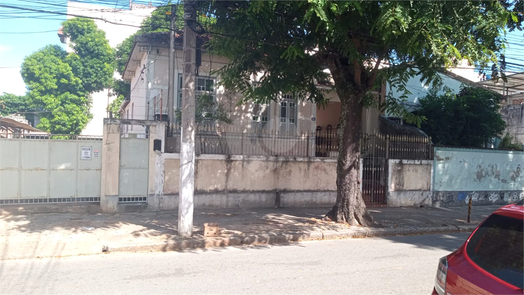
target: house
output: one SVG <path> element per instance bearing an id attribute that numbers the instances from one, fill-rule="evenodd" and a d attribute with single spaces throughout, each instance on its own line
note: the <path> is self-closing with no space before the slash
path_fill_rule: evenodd
<path id="1" fill-rule="evenodd" d="M 335 156 L 337 151 L 336 132 L 340 117 L 340 101 L 334 92 L 328 92 L 329 87 L 324 86 L 329 101 L 326 106 L 321 107 L 311 102 L 297 101 L 292 94 L 281 94 L 280 99 L 265 105 L 250 103 L 238 105 L 242 97 L 237 93 L 231 93 L 218 86 L 219 77 L 213 73 L 227 64 L 228 60 L 224 57 L 212 55 L 202 47 L 196 80 L 197 96 L 205 94 L 211 97 L 229 116 L 230 124 L 218 121 L 210 123 L 213 130 L 240 136 L 256 133 L 272 134 L 281 136 L 285 135 L 288 141 L 290 136 L 303 141 L 308 141 L 309 148 L 299 148 L 309 156 L 314 155 Z M 135 37 L 135 43 L 124 72 L 123 79 L 131 83 L 131 96 L 121 105 L 121 118 L 126 119 L 167 121 L 169 40 L 169 32 L 145 34 Z M 176 34 L 175 43 L 175 94 L 174 106 L 175 110 L 180 109 L 182 93 L 183 38 L 181 34 Z M 365 109 L 363 113 L 363 132 L 372 132 L 378 129 L 378 119 L 380 112 L 376 109 Z M 126 127 L 125 133 L 138 135 L 146 132 L 144 127 L 138 126 Z M 241 148 L 237 153 L 244 154 L 248 149 Z M 316 143 L 314 137 L 321 133 L 325 135 L 316 138 Z M 199 39 L 198 43 L 202 45 L 205 40 Z M 269 154 L 277 152 L 272 148 Z M 377 94 L 384 98 L 383 93 Z M 322 151 L 317 150 L 323 145 Z M 233 147 L 228 146 L 230 152 Z"/>

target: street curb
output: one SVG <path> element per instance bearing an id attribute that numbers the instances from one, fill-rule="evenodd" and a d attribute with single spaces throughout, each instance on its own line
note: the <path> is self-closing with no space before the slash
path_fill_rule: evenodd
<path id="1" fill-rule="evenodd" d="M 446 233 L 472 232 L 478 225 L 452 225 L 446 226 L 421 228 L 411 227 L 386 229 L 382 228 L 357 228 L 339 231 L 333 230 L 329 230 L 306 232 L 291 232 L 283 234 L 259 234 L 239 235 L 224 237 L 211 237 L 177 238 L 161 243 L 143 244 L 112 247 L 108 246 L 108 252 L 158 252 L 177 251 L 181 252 L 199 249 L 216 248 L 220 248 L 234 246 L 248 246 L 289 244 L 306 241 L 331 240 L 357 238 L 416 235 Z"/>

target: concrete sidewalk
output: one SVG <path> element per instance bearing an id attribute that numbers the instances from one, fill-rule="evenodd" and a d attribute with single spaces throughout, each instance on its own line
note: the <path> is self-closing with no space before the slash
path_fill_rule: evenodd
<path id="1" fill-rule="evenodd" d="M 486 217 L 499 206 L 494 206 L 476 206 L 472 208 L 471 223 L 467 223 L 467 207 L 441 208 L 416 208 L 412 207 L 392 208 L 369 208 L 377 225 L 371 228 L 354 227 L 321 220 L 323 216 L 331 208 L 295 208 L 194 210 L 194 233 L 192 238 L 185 239 L 177 237 L 177 212 L 153 212 L 110 214 L 94 213 L 84 207 L 78 207 L 77 212 L 51 213 L 32 213 L 30 207 L 7 206 L 0 207 L 0 260 L 99 254 L 106 252 L 137 251 L 181 251 L 202 248 L 266 244 L 282 244 L 302 241 L 347 238 L 453 232 L 470 232 Z M 216 238 L 203 238 L 203 223 L 218 223 L 220 230 L 220 236 Z M 71 205 L 63 205 L 63 211 L 71 211 Z"/>

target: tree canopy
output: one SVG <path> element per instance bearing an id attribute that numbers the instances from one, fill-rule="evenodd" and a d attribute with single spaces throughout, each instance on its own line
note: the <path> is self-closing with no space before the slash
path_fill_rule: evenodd
<path id="1" fill-rule="evenodd" d="M 369 225 L 372 221 L 361 196 L 359 181 L 359 144 L 362 126 L 361 118 L 362 108 L 377 104 L 368 93 L 387 79 L 392 84 L 401 89 L 409 78 L 420 73 L 425 81 L 439 83 L 438 71 L 454 66 L 464 59 L 481 67 L 486 67 L 492 63 L 497 64 L 497 53 L 504 47 L 503 31 L 508 22 L 519 22 L 516 14 L 502 1 L 337 1 L 312 0 L 308 1 L 218 1 L 200 2 L 217 21 L 211 30 L 210 48 L 215 54 L 227 57 L 231 60 L 219 73 L 226 88 L 243 93 L 246 100 L 262 101 L 275 100 L 279 93 L 294 92 L 298 98 L 318 103 L 325 102 L 324 93 L 317 88 L 317 81 L 332 77 L 334 88 L 341 102 L 341 136 L 337 172 L 337 202 L 327 215 L 330 219 L 354 224 Z M 253 73 L 265 72 L 256 84 L 260 87 L 252 87 Z"/>
<path id="2" fill-rule="evenodd" d="M 505 128 L 505 123 L 499 112 L 502 96 L 498 94 L 484 89 L 468 87 L 464 87 L 458 94 L 447 93 L 449 94 L 438 95 L 434 92 L 420 100 L 420 108 L 416 113 L 426 118 L 420 128 L 432 138 L 433 143 L 441 145 L 469 147 L 484 147 L 496 137 L 500 137 Z"/>
<path id="3" fill-rule="evenodd" d="M 68 53 L 58 45 L 49 45 L 35 52 L 24 59 L 21 73 L 28 90 L 26 97 L 27 103 L 31 108 L 37 111 L 40 117 L 40 123 L 36 128 L 56 134 L 79 134 L 92 117 L 90 111 L 91 101 L 90 94 L 103 89 L 109 85 L 114 71 L 114 53 L 107 40 L 103 31 L 97 28 L 93 20 L 82 18 L 74 18 L 63 22 L 63 32 L 69 39 L 73 52 Z"/>
<path id="4" fill-rule="evenodd" d="M 23 113 L 30 110 L 27 102 L 25 96 L 20 96 L 12 94 L 7 93 L 3 93 L 0 97 L 0 116 L 5 116 L 10 115 L 16 113 Z"/>

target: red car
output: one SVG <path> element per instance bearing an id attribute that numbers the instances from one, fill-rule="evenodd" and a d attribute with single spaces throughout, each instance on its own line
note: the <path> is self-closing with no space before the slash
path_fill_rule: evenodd
<path id="1" fill-rule="evenodd" d="M 473 232 L 462 246 L 454 252 L 440 259 L 438 267 L 433 295 L 478 294 L 524 294 L 523 287 L 524 275 L 523 271 L 524 255 L 523 240 L 524 208 L 522 199 L 519 203 L 505 206 L 498 209 L 482 222 Z"/>

